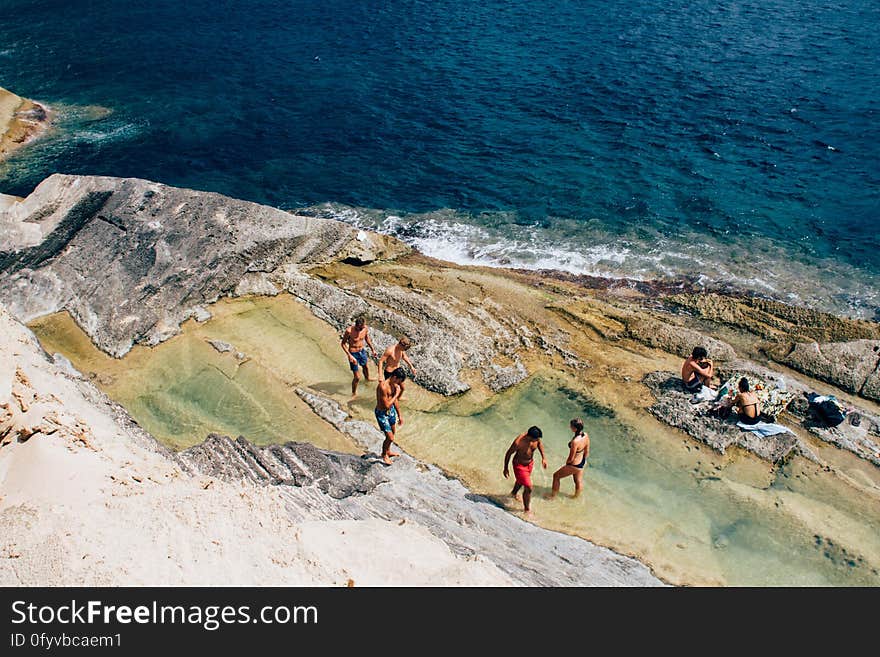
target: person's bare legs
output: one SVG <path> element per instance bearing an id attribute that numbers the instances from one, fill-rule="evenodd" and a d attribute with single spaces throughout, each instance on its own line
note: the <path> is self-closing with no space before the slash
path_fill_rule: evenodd
<path id="1" fill-rule="evenodd" d="M 521 496 L 519 494 L 519 490 L 520 490 L 522 486 L 520 483 L 516 483 L 513 488 L 511 492 L 511 496 L 518 501 L 521 500 Z"/>
<path id="2" fill-rule="evenodd" d="M 369 365 L 365 364 L 362 367 L 364 374 L 365 380 L 369 382 L 373 381 L 374 380 L 370 378 L 368 366 Z"/>
<path id="3" fill-rule="evenodd" d="M 532 488 L 523 485 L 523 497 L 524 511 L 525 515 L 532 515 L 530 508 L 530 503 Z"/>
<path id="4" fill-rule="evenodd" d="M 360 378 L 359 374 L 356 370 L 353 374 L 352 384 L 351 382 L 352 399 L 357 398 L 357 390 Z"/>
<path id="5" fill-rule="evenodd" d="M 572 497 L 577 498 L 581 494 L 583 486 L 583 469 L 580 468 L 579 467 L 573 476 L 575 485 L 575 491 Z"/>
<path id="6" fill-rule="evenodd" d="M 388 465 L 392 465 L 391 457 L 400 455 L 390 451 L 391 446 L 393 443 L 394 436 L 393 432 L 385 432 L 385 439 L 383 443 L 382 450 L 382 461 Z"/>
<path id="7" fill-rule="evenodd" d="M 707 377 L 698 373 L 697 374 L 700 378 L 704 386 L 714 389 L 712 382 L 715 372 L 714 363 L 709 365 L 709 373 Z"/>
<path id="8" fill-rule="evenodd" d="M 395 436 L 396 424 L 391 426 L 391 432 L 385 431 L 385 440 L 383 441 L 382 452 L 382 458 L 385 463 L 389 465 L 392 464 L 391 458 L 401 455 L 397 452 L 391 451 L 391 447 L 394 442 L 396 435 Z"/>
<path id="9" fill-rule="evenodd" d="M 561 481 L 564 478 L 571 475 L 575 475 L 580 470 L 571 465 L 564 465 L 553 474 L 553 479 L 552 490 L 547 499 L 552 499 L 557 495 L 560 489 Z"/>

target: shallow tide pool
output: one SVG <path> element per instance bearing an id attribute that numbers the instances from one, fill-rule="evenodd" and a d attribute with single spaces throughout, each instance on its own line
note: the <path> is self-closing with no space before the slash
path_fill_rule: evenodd
<path id="1" fill-rule="evenodd" d="M 463 479 L 473 491 L 485 494 L 518 513 L 521 505 L 508 496 L 512 482 L 501 477 L 503 455 L 513 438 L 533 423 L 543 428 L 549 469 L 535 468 L 534 521 L 549 528 L 576 534 L 644 560 L 661 577 L 673 583 L 744 585 L 880 585 L 880 478 L 875 468 L 839 452 L 834 455 L 855 476 L 844 479 L 798 457 L 777 469 L 739 450 L 720 456 L 621 402 L 616 411 L 596 403 L 579 382 L 551 372 L 540 372 L 516 388 L 486 400 L 472 392 L 449 400 L 408 384 L 399 439 L 402 449 Z M 177 449 L 200 442 L 210 431 L 243 436 L 260 443 L 307 440 L 321 447 L 352 452 L 356 447 L 312 413 L 291 389 L 303 385 L 346 403 L 350 376 L 335 332 L 286 294 L 278 297 L 222 301 L 211 308 L 214 318 L 205 324 L 186 323 L 182 334 L 155 348 L 136 347 L 124 360 L 114 360 L 99 353 L 66 314 L 44 318 L 31 325 L 49 353 L 61 352 L 131 413 L 138 422 L 165 443 Z M 572 500 L 572 479 L 564 480 L 560 498 L 547 500 L 553 470 L 561 466 L 567 454 L 568 420 L 582 416 L 592 440 L 583 496 Z M 372 422 L 375 384 L 367 384 L 349 408 L 350 414 Z M 208 338 L 230 342 L 236 350 L 221 354 L 207 343 Z"/>

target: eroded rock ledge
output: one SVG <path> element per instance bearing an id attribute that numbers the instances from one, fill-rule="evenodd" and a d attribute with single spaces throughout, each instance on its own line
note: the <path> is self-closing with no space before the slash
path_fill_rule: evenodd
<path id="1" fill-rule="evenodd" d="M 395 287 L 374 287 L 368 290 L 343 290 L 306 273 L 307 267 L 332 262 L 363 264 L 399 256 L 410 250 L 397 240 L 352 228 L 336 221 L 293 215 L 287 212 L 210 193 L 174 188 L 142 180 L 52 175 L 23 201 L 0 213 L 0 300 L 22 321 L 66 309 L 100 349 L 116 357 L 122 356 L 136 343 L 154 345 L 178 333 L 180 324 L 191 316 L 200 322 L 210 317 L 203 308 L 225 294 L 274 294 L 286 289 L 311 307 L 316 314 L 340 329 L 359 313 L 366 313 L 375 325 L 376 346 L 387 347 L 400 335 L 409 335 L 417 344 L 414 351 L 426 364 L 417 380 L 427 388 L 450 395 L 468 389 L 460 374 L 463 368 L 481 369 L 486 384 L 496 391 L 524 379 L 527 373 L 514 351 L 519 339 L 477 304 L 466 305 Z"/>
<path id="2" fill-rule="evenodd" d="M 695 344 L 706 345 L 717 360 L 728 362 L 745 357 L 752 369 L 773 360 L 872 401 L 880 394 L 880 323 L 842 318 L 765 299 L 715 292 L 697 293 L 687 286 L 635 284 L 544 272 L 484 272 L 424 258 L 393 238 L 367 233 L 331 220 L 301 216 L 215 194 L 174 188 L 141 180 L 53 175 L 26 199 L 0 211 L 0 298 L 21 321 L 66 309 L 100 349 L 119 357 L 137 343 L 153 345 L 176 334 L 182 321 L 210 319 L 206 306 L 221 296 L 291 294 L 335 329 L 341 329 L 359 313 L 368 316 L 377 348 L 383 349 L 405 334 L 415 342 L 411 355 L 419 364 L 416 383 L 447 396 L 480 386 L 493 393 L 517 384 L 539 367 L 563 368 L 591 385 L 605 379 L 642 380 L 648 360 L 688 354 Z M 686 420 L 674 416 L 675 402 L 667 411 L 656 416 L 675 427 Z M 761 448 L 752 451 L 776 461 L 778 450 Z M 871 446 L 851 450 L 873 461 Z M 842 436 L 839 445 L 858 445 Z"/>
<path id="3" fill-rule="evenodd" d="M 153 345 L 178 332 L 181 321 L 200 314 L 203 306 L 232 291 L 246 272 L 271 271 L 285 263 L 318 262 L 356 257 L 363 261 L 398 255 L 407 249 L 397 241 L 361 232 L 337 222 L 295 216 L 280 210 L 228 198 L 215 194 L 172 188 L 142 180 L 52 175 L 22 202 L 0 214 L 0 236 L 5 250 L 0 253 L 0 300 L 24 321 L 48 313 L 67 309 L 101 349 L 114 356 L 123 356 L 135 341 Z"/>

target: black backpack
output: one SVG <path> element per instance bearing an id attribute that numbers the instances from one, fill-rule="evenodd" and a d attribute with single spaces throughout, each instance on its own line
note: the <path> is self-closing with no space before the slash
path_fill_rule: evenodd
<path id="1" fill-rule="evenodd" d="M 809 407 L 821 422 L 829 427 L 835 427 L 842 423 L 845 418 L 845 413 L 834 399 L 825 399 L 824 401 L 818 402 L 810 400 Z"/>

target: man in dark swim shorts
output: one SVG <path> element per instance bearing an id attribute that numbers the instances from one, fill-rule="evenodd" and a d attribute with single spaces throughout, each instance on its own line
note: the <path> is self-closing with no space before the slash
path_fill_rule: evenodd
<path id="1" fill-rule="evenodd" d="M 689 392 L 700 392 L 704 385 L 711 388 L 711 380 L 715 373 L 714 364 L 708 357 L 707 349 L 701 347 L 695 347 L 692 352 L 692 355 L 687 358 L 683 364 L 681 374 L 683 387 Z"/>
<path id="2" fill-rule="evenodd" d="M 342 349 L 346 353 L 353 376 L 351 387 L 352 399 L 356 398 L 359 379 L 359 369 L 363 369 L 364 376 L 367 381 L 371 381 L 368 365 L 369 359 L 365 346 L 369 347 L 375 357 L 375 349 L 370 338 L 364 317 L 356 317 L 355 323 L 344 331 L 341 342 Z"/>
<path id="3" fill-rule="evenodd" d="M 404 424 L 398 401 L 403 389 L 402 385 L 406 378 L 406 373 L 402 368 L 398 368 L 392 372 L 390 377 L 379 381 L 376 394 L 377 404 L 374 413 L 380 429 L 385 436 L 382 448 L 382 460 L 388 465 L 392 464 L 391 458 L 400 454 L 391 451 L 391 446 L 395 440 L 396 427 Z"/>

